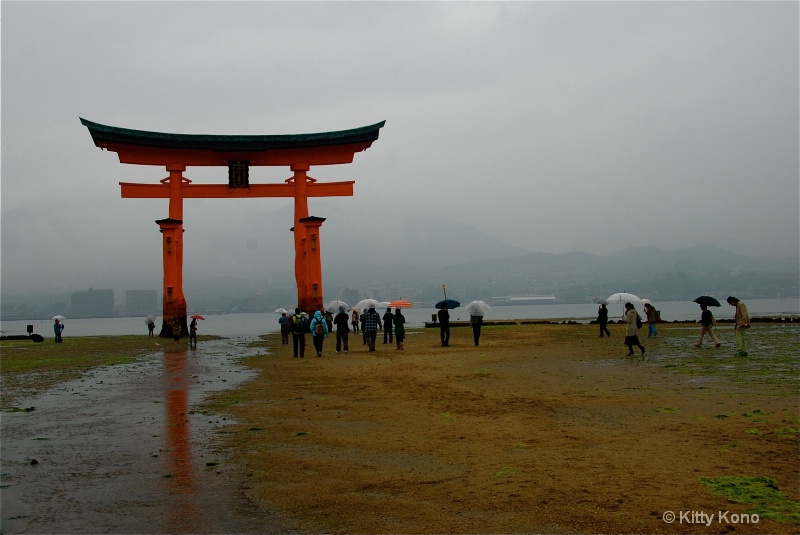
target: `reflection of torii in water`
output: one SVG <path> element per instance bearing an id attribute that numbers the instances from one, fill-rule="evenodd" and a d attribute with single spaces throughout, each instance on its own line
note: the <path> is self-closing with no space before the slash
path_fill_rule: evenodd
<path id="1" fill-rule="evenodd" d="M 145 165 L 163 165 L 170 174 L 158 184 L 120 183 L 122 198 L 169 198 L 169 218 L 156 221 L 162 231 L 164 272 L 162 336 L 171 336 L 170 322 L 177 317 L 181 321 L 183 334 L 187 333 L 187 308 L 183 290 L 183 198 L 227 198 L 294 197 L 295 275 L 298 293 L 298 307 L 307 311 L 317 310 L 323 303 L 322 275 L 319 234 L 324 218 L 308 216 L 308 197 L 337 196 L 352 196 L 354 181 L 321 183 L 307 174 L 311 166 L 351 163 L 356 152 L 364 151 L 376 140 L 385 121 L 369 126 L 349 130 L 308 134 L 282 135 L 199 135 L 150 132 L 107 126 L 80 119 L 88 129 L 96 146 L 117 153 L 121 163 Z M 188 166 L 228 166 L 228 184 L 194 184 L 182 175 Z M 249 170 L 250 166 L 288 166 L 294 174 L 282 184 L 249 184 Z"/>

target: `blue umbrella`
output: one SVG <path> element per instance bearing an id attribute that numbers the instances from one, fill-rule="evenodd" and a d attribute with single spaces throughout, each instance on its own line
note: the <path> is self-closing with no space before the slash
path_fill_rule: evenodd
<path id="1" fill-rule="evenodd" d="M 440 309 L 445 305 L 446 305 L 448 309 L 452 309 L 456 308 L 460 306 L 460 304 L 458 301 L 451 299 L 445 299 L 441 301 L 440 301 L 435 304 L 435 308 Z"/>

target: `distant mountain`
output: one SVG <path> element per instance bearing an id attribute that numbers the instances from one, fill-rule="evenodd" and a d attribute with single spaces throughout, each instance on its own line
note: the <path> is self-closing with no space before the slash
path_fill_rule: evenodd
<path id="1" fill-rule="evenodd" d="M 506 295 L 553 294 L 562 302 L 581 302 L 623 290 L 656 299 L 683 299 L 701 294 L 777 297 L 798 295 L 799 258 L 752 258 L 707 245 L 672 251 L 653 246 L 635 247 L 603 255 L 575 252 L 559 254 L 529 251 L 509 244 L 472 227 L 425 214 L 405 215 L 403 210 L 384 210 L 378 207 L 341 208 L 340 203 L 316 203 L 310 214 L 326 217 L 321 236 L 325 297 L 338 298 L 347 286 L 365 292 L 380 291 L 420 300 L 436 300 L 442 295 L 441 286 L 447 284 L 449 298 L 476 299 Z M 260 295 L 276 306 L 290 306 L 296 300 L 293 242 L 291 236 L 292 206 L 273 212 L 245 211 L 223 225 L 210 218 L 191 218 L 185 232 L 184 287 L 188 300 L 221 310 Z M 161 289 L 161 259 L 156 255 L 147 258 L 150 267 L 126 274 L 123 270 L 101 273 L 92 278 L 94 288 L 113 288 L 117 302 L 123 301 L 125 290 Z M 69 293 L 87 288 L 60 286 L 60 295 L 37 295 L 25 290 L 14 293 L 8 285 L 3 286 L 3 306 L 35 298 L 47 304 L 69 302 Z"/>

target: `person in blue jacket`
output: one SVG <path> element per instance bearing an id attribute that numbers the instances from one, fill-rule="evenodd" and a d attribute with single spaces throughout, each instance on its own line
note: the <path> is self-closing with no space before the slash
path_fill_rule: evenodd
<path id="1" fill-rule="evenodd" d="M 318 357 L 322 356 L 323 343 L 329 332 L 326 322 L 321 311 L 316 311 L 310 325 L 310 329 L 312 336 L 312 340 Z"/>

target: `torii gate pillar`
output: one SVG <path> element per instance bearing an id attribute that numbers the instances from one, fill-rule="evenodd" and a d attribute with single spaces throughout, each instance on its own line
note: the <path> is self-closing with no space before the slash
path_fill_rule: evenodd
<path id="1" fill-rule="evenodd" d="M 182 335 L 188 334 L 187 315 L 187 306 L 183 291 L 182 277 L 183 253 L 183 220 L 169 218 L 156 221 L 162 234 L 163 266 L 163 317 L 162 326 L 159 337 L 173 337 L 172 322 L 176 317 L 180 322 Z"/>
<path id="2" fill-rule="evenodd" d="M 323 295 L 320 230 L 325 218 L 311 216 L 298 219 L 298 226 L 294 227 L 296 252 L 295 257 L 295 270 L 298 287 L 298 308 L 311 313 L 318 310 L 323 310 Z"/>

